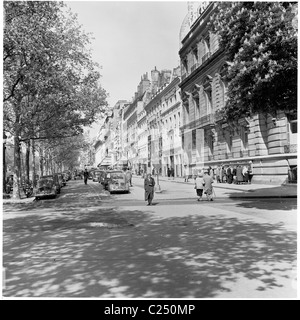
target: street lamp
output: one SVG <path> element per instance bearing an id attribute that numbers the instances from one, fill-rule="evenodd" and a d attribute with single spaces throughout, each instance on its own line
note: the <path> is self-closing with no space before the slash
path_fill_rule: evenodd
<path id="1" fill-rule="evenodd" d="M 3 132 L 3 192 L 5 192 L 6 188 L 6 161 L 5 157 L 6 153 L 6 145 L 7 137 L 4 131 Z"/>

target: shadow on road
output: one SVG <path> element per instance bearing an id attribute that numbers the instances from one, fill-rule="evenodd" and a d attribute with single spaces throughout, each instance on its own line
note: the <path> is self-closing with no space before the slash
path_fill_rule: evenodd
<path id="1" fill-rule="evenodd" d="M 6 280 L 3 296 L 34 297 L 90 297 L 113 298 L 212 298 L 222 292 L 230 292 L 233 285 L 242 278 L 252 284 L 256 292 L 260 292 L 281 287 L 283 281 L 290 280 L 290 273 L 296 261 L 296 233 L 283 230 L 280 225 L 273 225 L 217 216 L 199 216 L 194 215 L 161 219 L 149 212 L 120 210 L 112 208 L 88 207 L 89 200 L 85 199 L 85 203 L 79 201 L 72 203 L 53 203 L 53 212 L 49 214 L 34 213 L 30 215 L 17 214 L 4 220 L 3 259 Z M 68 192 L 77 192 L 75 187 Z M 38 203 L 41 209 L 46 204 Z"/>

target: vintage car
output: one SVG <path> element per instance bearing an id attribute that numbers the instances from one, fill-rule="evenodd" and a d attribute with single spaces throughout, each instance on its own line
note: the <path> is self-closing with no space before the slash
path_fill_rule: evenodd
<path id="1" fill-rule="evenodd" d="M 37 188 L 35 192 L 35 199 L 38 200 L 42 198 L 55 198 L 57 194 L 57 190 L 53 176 L 44 176 L 39 179 L 37 183 Z"/>
<path id="2" fill-rule="evenodd" d="M 108 174 L 108 190 L 110 193 L 123 192 L 129 193 L 129 182 L 127 181 L 125 173 L 124 173 L 121 171 L 113 171 Z"/>
<path id="3" fill-rule="evenodd" d="M 97 170 L 93 171 L 93 181 L 96 182 L 100 182 L 100 178 L 103 171 L 101 170 Z"/>
<path id="4" fill-rule="evenodd" d="M 40 177 L 43 178 L 52 178 L 54 181 L 54 186 L 55 184 L 57 194 L 60 194 L 61 190 L 61 186 L 59 181 L 58 176 L 59 175 L 55 174 L 53 175 L 47 175 Z"/>
<path id="5" fill-rule="evenodd" d="M 111 173 L 123 173 L 123 171 L 119 170 L 107 170 L 101 178 L 101 183 L 106 191 L 108 189 L 108 185 L 110 178 Z"/>
<path id="6" fill-rule="evenodd" d="M 56 173 L 59 183 L 60 187 L 61 188 L 66 185 L 66 181 L 62 173 Z"/>

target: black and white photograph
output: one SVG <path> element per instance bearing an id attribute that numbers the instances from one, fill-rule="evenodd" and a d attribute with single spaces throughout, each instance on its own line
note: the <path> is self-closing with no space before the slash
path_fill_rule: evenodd
<path id="1" fill-rule="evenodd" d="M 297 150 L 298 2 L 278 1 L 32 1 L 2 1 L 3 68 L 2 113 L 2 145 L 1 276 L 2 299 L 83 299 L 103 300 L 106 304 L 98 313 L 104 316 L 201 315 L 195 300 L 295 300 L 299 298 L 297 276 Z M 143 300 L 143 307 L 138 306 L 137 300 Z"/>

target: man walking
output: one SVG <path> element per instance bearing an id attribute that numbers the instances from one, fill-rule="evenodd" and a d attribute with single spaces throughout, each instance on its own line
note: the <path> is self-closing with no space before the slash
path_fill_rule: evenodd
<path id="1" fill-rule="evenodd" d="M 148 204 L 146 205 L 152 205 L 152 201 L 154 196 L 154 191 L 155 181 L 152 177 L 151 174 L 147 174 L 147 176 L 144 181 L 145 197 L 145 201 L 148 201 Z"/>
<path id="2" fill-rule="evenodd" d="M 84 179 L 84 183 L 87 184 L 87 181 L 89 176 L 89 172 L 87 170 L 86 168 L 83 174 Z"/>

